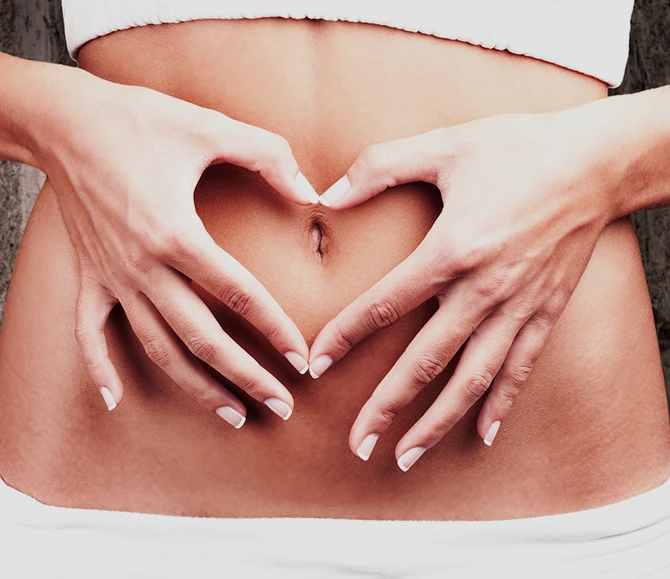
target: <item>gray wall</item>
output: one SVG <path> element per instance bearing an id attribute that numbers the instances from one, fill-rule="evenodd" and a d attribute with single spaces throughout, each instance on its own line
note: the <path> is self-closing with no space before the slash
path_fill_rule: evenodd
<path id="1" fill-rule="evenodd" d="M 0 51 L 27 58 L 71 64 L 65 48 L 59 0 L 0 0 Z M 670 0 L 637 0 L 632 19 L 630 54 L 625 78 L 621 86 L 611 93 L 629 93 L 663 85 L 670 84 Z M 637 213 L 633 217 L 640 241 L 664 365 L 666 384 L 670 386 L 670 208 Z M 43 176 L 32 168 L 0 161 L 0 322 L 10 276 L 21 235 L 33 201 L 43 181 Z"/>
<path id="2" fill-rule="evenodd" d="M 614 94 L 632 93 L 670 84 L 670 0 L 636 0 L 631 23 L 631 42 L 625 78 L 621 86 L 610 93 Z M 666 386 L 670 398 L 670 208 L 659 209 L 635 213 L 632 217 L 638 234 L 654 315 L 663 363 Z"/>

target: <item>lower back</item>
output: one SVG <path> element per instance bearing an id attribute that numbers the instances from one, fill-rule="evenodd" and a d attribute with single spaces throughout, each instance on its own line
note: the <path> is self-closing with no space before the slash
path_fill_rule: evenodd
<path id="1" fill-rule="evenodd" d="M 69 506 L 209 516 L 313 516 L 400 519 L 487 519 L 521 517 L 583 509 L 618 500 L 660 484 L 668 476 L 668 416 L 654 323 L 635 233 L 628 217 L 610 224 L 602 234 L 586 271 L 492 448 L 485 447 L 474 428 L 479 404 L 407 473 L 399 471 L 392 451 L 400 437 L 422 415 L 446 383 L 459 358 L 398 417 L 366 464 L 350 451 L 348 432 L 362 405 L 436 307 L 430 302 L 361 344 L 317 381 L 297 375 L 250 327 L 203 294 L 226 330 L 290 389 L 296 402 L 293 416 L 285 423 L 224 381 L 248 406 L 248 421 L 239 432 L 202 409 L 148 361 L 120 309 L 114 312 L 107 331 L 111 353 L 125 386 L 126 398 L 109 414 L 87 376 L 74 339 L 77 264 L 48 182 L 31 216 L 15 268 L 0 339 L 0 473 L 8 483 L 48 503 Z M 358 24 L 265 19 L 249 21 L 206 21 L 132 29 L 95 40 L 82 49 L 79 63 L 90 71 L 114 81 L 148 86 L 276 132 L 288 139 L 303 171 L 320 193 L 336 180 L 366 145 L 503 112 L 554 111 L 606 96 L 606 87 L 599 81 L 537 60 L 387 28 Z M 259 278 L 298 325 L 309 343 L 328 320 L 401 261 L 418 245 L 441 210 L 439 192 L 423 183 L 397 187 L 356 208 L 337 213 L 320 206 L 298 207 L 285 202 L 255 174 L 225 164 L 207 170 L 194 194 L 199 214 L 215 240 Z"/>

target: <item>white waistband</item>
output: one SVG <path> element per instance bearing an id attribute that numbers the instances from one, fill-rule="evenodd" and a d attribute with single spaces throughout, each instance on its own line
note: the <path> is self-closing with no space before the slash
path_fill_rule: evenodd
<path id="1" fill-rule="evenodd" d="M 613 86 L 618 86 L 622 80 L 628 56 L 630 21 L 634 0 L 414 0 L 410 1 L 358 0 L 62 0 L 64 21 L 68 48 L 74 59 L 80 47 L 88 41 L 115 31 L 149 24 L 172 23 L 204 19 L 231 19 L 273 17 L 323 19 L 376 24 L 530 56 L 596 77 Z"/>
<path id="2" fill-rule="evenodd" d="M 0 576 L 15 579 L 178 579 L 250 578 L 269 579 L 340 579 L 345 577 L 442 579 L 449 578 L 539 577 L 586 578 L 603 577 L 629 579 L 670 576 L 670 480 L 655 489 L 611 505 L 559 515 L 496 521 L 391 521 L 314 518 L 200 518 L 50 507 L 4 484 L 0 481 Z"/>

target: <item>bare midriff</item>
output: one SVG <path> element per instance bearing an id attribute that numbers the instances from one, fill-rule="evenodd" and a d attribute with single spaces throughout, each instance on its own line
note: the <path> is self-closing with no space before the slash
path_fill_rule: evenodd
<path id="1" fill-rule="evenodd" d="M 149 361 L 120 308 L 115 309 L 107 329 L 110 352 L 126 388 L 123 403 L 110 414 L 87 375 L 73 334 L 78 280 L 76 260 L 48 181 L 33 210 L 16 263 L 0 340 L 0 473 L 7 483 L 49 505 L 216 517 L 325 517 L 371 519 L 503 519 L 573 511 L 619 501 L 660 485 L 668 476 L 668 412 L 653 317 L 636 235 L 628 216 L 605 228 L 586 270 L 492 447 L 485 446 L 474 428 L 479 404 L 408 472 L 399 470 L 393 453 L 397 441 L 424 412 L 445 385 L 459 357 L 397 417 L 366 463 L 353 454 L 348 445 L 349 429 L 365 401 L 436 307 L 431 301 L 359 345 L 317 381 L 298 375 L 262 337 L 211 299 L 206 300 L 226 330 L 289 388 L 296 402 L 292 417 L 286 422 L 227 382 L 249 409 L 246 424 L 238 431 L 200 406 Z M 606 97 L 606 86 L 599 80 L 534 59 L 374 25 L 302 20 L 262 19 L 242 21 L 203 21 L 129 29 L 94 40 L 81 49 L 80 66 L 99 76 L 122 83 L 148 86 L 280 134 L 288 140 L 303 172 L 320 193 L 338 179 L 365 146 L 500 113 L 553 111 Z M 196 207 L 211 236 L 262 282 L 303 332 L 308 344 L 332 317 L 411 253 L 425 235 L 442 208 L 438 191 L 427 184 L 400 185 L 353 209 L 337 213 L 322 206 L 301 207 L 285 201 L 257 175 L 225 164 L 207 169 L 195 193 Z"/>

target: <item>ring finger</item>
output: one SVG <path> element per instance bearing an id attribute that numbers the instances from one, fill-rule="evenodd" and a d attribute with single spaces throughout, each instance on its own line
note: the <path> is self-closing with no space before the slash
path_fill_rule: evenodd
<path id="1" fill-rule="evenodd" d="M 404 471 L 408 470 L 425 451 L 439 442 L 481 397 L 485 395 L 503 364 L 513 341 L 524 322 L 510 316 L 500 308 L 480 324 L 470 337 L 458 362 L 456 370 L 436 399 L 426 412 L 401 439 L 396 448 L 396 455 L 399 467 Z M 486 443 L 491 433 L 487 433 L 485 439 Z"/>
<path id="2" fill-rule="evenodd" d="M 121 302 L 123 309 L 134 332 L 142 344 L 148 357 L 157 365 L 178 385 L 193 397 L 208 410 L 213 411 L 236 428 L 240 428 L 246 420 L 246 410 L 241 401 L 217 382 L 185 349 L 145 295 L 138 293 L 133 300 L 126 299 Z"/>

